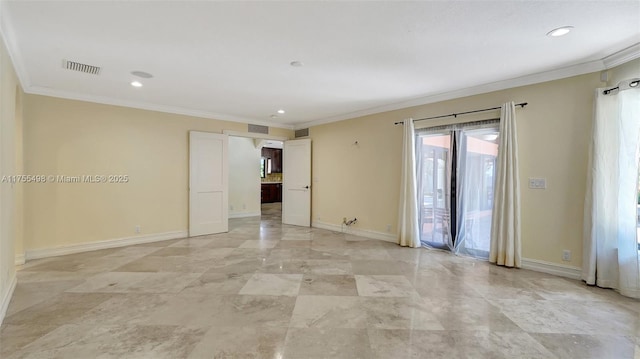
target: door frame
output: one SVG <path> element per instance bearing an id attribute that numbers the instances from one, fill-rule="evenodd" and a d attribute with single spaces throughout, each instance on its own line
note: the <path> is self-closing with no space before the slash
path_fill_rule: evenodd
<path id="1" fill-rule="evenodd" d="M 250 138 L 254 140 L 254 145 L 259 146 L 261 141 L 265 141 L 269 140 L 276 141 L 281 141 L 283 142 L 291 140 L 291 138 L 283 136 L 277 136 L 265 134 L 248 132 L 244 132 L 231 130 L 223 130 L 222 133 L 233 137 L 237 137 Z"/>

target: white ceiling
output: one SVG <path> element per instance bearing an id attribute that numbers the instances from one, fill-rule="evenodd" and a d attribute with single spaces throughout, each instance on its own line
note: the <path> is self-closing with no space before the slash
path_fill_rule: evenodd
<path id="1" fill-rule="evenodd" d="M 26 92 L 35 93 L 215 118 L 284 127 L 298 127 L 428 102 L 470 89 L 494 88 L 480 86 L 502 81 L 503 86 L 519 82 L 503 81 L 541 73 L 540 80 L 603 69 L 605 57 L 640 43 L 640 0 L 628 1 L 555 1 L 319 2 L 254 2 L 158 1 L 125 2 L 101 1 L 1 1 L 2 32 Z M 99 66 L 103 69 L 98 76 L 62 69 L 63 59 Z M 149 71 L 155 78 L 142 80 L 144 87 L 135 89 L 129 85 L 134 70 Z M 574 31 L 564 37 L 552 38 L 544 35 L 550 30 L 565 25 L 575 26 Z M 289 66 L 295 60 L 305 63 L 302 67 Z M 278 109 L 286 110 L 285 114 L 272 118 Z M 640 56 L 635 49 L 630 57 Z"/>

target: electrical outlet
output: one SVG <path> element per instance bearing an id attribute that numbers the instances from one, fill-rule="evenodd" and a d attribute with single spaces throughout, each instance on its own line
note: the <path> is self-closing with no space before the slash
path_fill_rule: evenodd
<path id="1" fill-rule="evenodd" d="M 242 208 L 244 210 L 246 210 L 246 204 L 243 203 Z"/>
<path id="2" fill-rule="evenodd" d="M 141 231 L 141 227 L 140 225 L 136 225 L 135 228 L 135 233 L 140 233 Z"/>
<path id="3" fill-rule="evenodd" d="M 391 224 L 387 224 L 386 226 L 386 230 L 389 234 L 391 231 Z"/>
<path id="4" fill-rule="evenodd" d="M 235 206 L 231 205 L 229 206 L 231 211 L 235 210 L 234 209 L 234 207 Z"/>
<path id="5" fill-rule="evenodd" d="M 562 255 L 562 260 L 565 261 L 571 261 L 571 251 L 569 250 L 563 250 Z"/>
<path id="6" fill-rule="evenodd" d="M 346 224 L 347 220 L 347 217 L 343 217 L 343 219 L 342 223 L 345 224 Z"/>

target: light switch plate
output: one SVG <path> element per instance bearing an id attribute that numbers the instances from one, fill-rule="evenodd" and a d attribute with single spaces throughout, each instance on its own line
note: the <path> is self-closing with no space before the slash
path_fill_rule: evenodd
<path id="1" fill-rule="evenodd" d="M 529 188 L 532 189 L 546 189 L 546 178 L 529 178 Z"/>

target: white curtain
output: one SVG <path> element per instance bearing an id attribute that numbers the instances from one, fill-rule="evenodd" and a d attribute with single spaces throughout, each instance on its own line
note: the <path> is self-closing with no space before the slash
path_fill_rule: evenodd
<path id="1" fill-rule="evenodd" d="M 401 246 L 405 246 L 417 248 L 421 245 L 419 236 L 418 221 L 417 188 L 416 181 L 415 140 L 415 135 L 413 119 L 405 119 L 404 125 L 402 164 L 400 195 L 399 217 L 398 221 L 399 225 L 399 235 L 398 242 Z"/>
<path id="2" fill-rule="evenodd" d="M 502 104 L 500 123 L 500 137 L 498 150 L 494 205 L 492 215 L 491 240 L 490 245 L 489 262 L 510 267 L 521 267 L 521 229 L 520 206 L 520 190 L 518 172 L 518 149 L 515 110 L 514 102 Z"/>
<path id="3" fill-rule="evenodd" d="M 582 279 L 589 284 L 616 289 L 625 296 L 640 298 L 640 275 L 638 253 L 637 234 L 638 155 L 640 128 L 640 90 L 629 88 L 629 81 L 623 81 L 619 86 L 620 90 L 606 95 L 603 89 L 597 89 L 594 116 L 585 202 L 584 241 L 584 251 Z"/>

